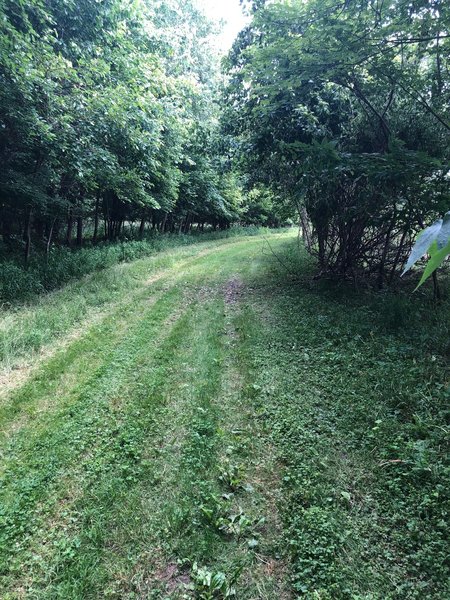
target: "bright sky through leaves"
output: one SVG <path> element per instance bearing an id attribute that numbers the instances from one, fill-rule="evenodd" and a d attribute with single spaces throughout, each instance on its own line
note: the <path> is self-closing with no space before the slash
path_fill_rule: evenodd
<path id="1" fill-rule="evenodd" d="M 248 19 L 245 16 L 240 5 L 239 0 L 198 0 L 198 4 L 209 18 L 219 21 L 224 20 L 224 25 L 222 34 L 217 37 L 217 45 L 221 52 L 226 53 L 230 48 L 236 36 L 245 25 Z"/>

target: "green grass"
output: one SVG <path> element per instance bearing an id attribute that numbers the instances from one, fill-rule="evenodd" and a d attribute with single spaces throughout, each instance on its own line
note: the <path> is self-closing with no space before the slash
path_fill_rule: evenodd
<path id="1" fill-rule="evenodd" d="M 241 325 L 248 331 L 247 345 L 258 392 L 256 396 L 262 420 L 284 466 L 283 483 L 285 540 L 292 566 L 293 589 L 309 598 L 442 598 L 448 595 L 447 499 L 449 479 L 447 442 L 448 404 L 449 305 L 433 307 L 429 296 L 374 295 L 307 279 L 309 261 L 305 255 L 293 252 L 284 257 L 303 276 L 302 281 L 290 281 L 283 273 L 256 285 Z"/>
<path id="2" fill-rule="evenodd" d="M 14 307 L 22 303 L 35 301 L 41 294 L 57 289 L 70 282 L 92 273 L 123 263 L 129 262 L 173 248 L 189 246 L 200 242 L 215 241 L 242 236 L 260 235 L 266 229 L 253 227 L 234 227 L 221 231 L 201 233 L 181 234 L 150 232 L 142 239 L 126 239 L 112 243 L 103 243 L 93 246 L 89 244 L 82 248 L 72 249 L 65 246 L 53 246 L 48 255 L 38 249 L 33 249 L 30 261 L 25 267 L 23 263 L 23 249 L 20 244 L 17 249 L 0 243 L 0 307 Z"/>
<path id="3" fill-rule="evenodd" d="M 426 291 L 421 296 L 373 294 L 314 280 L 310 261 L 289 233 L 271 235 L 272 248 L 290 268 L 286 274 L 262 237 L 216 241 L 168 251 L 102 271 L 4 316 L 4 365 L 22 366 L 21 376 L 3 393 L 0 408 L 0 597 L 6 600 L 29 598 L 44 600 L 219 598 L 232 597 L 248 600 L 281 598 L 362 599 L 442 598 L 448 596 L 445 535 L 449 469 L 445 462 L 445 420 L 448 401 L 448 304 L 433 308 Z M 34 330 L 39 334 L 37 343 L 29 340 Z"/>
<path id="4" fill-rule="evenodd" d="M 129 293 L 141 293 L 146 280 L 165 269 L 173 267 L 180 268 L 180 262 L 184 259 L 194 258 L 199 252 L 213 250 L 218 245 L 230 243 L 237 239 L 233 229 L 228 232 L 198 236 L 160 236 L 153 244 L 142 242 L 145 246 L 145 252 L 151 256 L 128 262 L 120 262 L 109 267 L 106 261 L 104 269 L 74 280 L 58 291 L 42 295 L 33 295 L 33 301 L 26 306 L 14 306 L 0 311 L 0 366 L 13 368 L 21 358 L 29 358 L 31 353 L 40 351 L 42 347 L 50 345 L 59 337 L 67 334 L 71 328 L 76 335 L 81 326 L 89 326 L 90 321 L 98 314 L 109 311 L 113 305 L 127 300 Z M 105 251 L 114 252 L 120 247 L 106 247 Z M 248 235 L 254 235 L 256 230 L 249 228 Z M 130 242 L 126 248 L 139 242 Z M 88 248 L 85 253 L 96 252 Z M 159 239 L 159 246 L 154 246 Z"/>

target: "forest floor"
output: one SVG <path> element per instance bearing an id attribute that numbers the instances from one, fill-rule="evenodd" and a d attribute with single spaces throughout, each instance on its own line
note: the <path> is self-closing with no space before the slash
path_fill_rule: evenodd
<path id="1" fill-rule="evenodd" d="M 448 598 L 445 533 L 447 524 L 444 413 L 448 396 L 448 304 L 432 311 L 422 308 L 428 300 L 382 295 L 313 280 L 311 263 L 298 245 L 294 232 L 210 242 L 173 250 L 93 274 L 39 300 L 36 304 L 0 314 L 1 371 L 0 412 L 0 597 L 4 600 L 28 598 L 52 600 L 218 598 L 234 597 L 245 600 L 305 597 L 323 599 Z"/>

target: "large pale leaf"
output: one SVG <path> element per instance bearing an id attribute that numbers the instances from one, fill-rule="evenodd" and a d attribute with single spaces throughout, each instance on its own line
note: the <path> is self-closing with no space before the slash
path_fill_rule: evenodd
<path id="1" fill-rule="evenodd" d="M 445 247 L 439 249 L 436 239 L 429 250 L 430 258 L 427 264 L 426 268 L 418 285 L 416 289 L 420 287 L 432 274 L 442 263 L 450 253 L 450 240 Z"/>
<path id="2" fill-rule="evenodd" d="M 444 248 L 450 241 L 450 210 L 444 217 L 442 225 L 437 237 L 437 244 L 439 249 Z"/>
<path id="3" fill-rule="evenodd" d="M 443 221 L 440 219 L 424 230 L 420 233 L 416 242 L 412 250 L 402 275 L 403 275 L 420 259 L 428 252 L 431 246 L 436 239 L 441 229 Z"/>

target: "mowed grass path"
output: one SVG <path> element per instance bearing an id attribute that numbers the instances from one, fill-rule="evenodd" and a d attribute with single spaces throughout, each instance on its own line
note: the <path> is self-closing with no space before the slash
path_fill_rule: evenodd
<path id="1" fill-rule="evenodd" d="M 273 492 L 265 494 L 263 475 L 251 467 L 262 452 L 242 391 L 245 375 L 235 355 L 238 338 L 233 323 L 240 310 L 237 300 L 241 283 L 264 263 L 264 240 L 260 237 L 204 244 L 167 253 L 88 278 L 85 291 L 80 283 L 42 300 L 39 305 L 7 317 L 8 365 L 21 360 L 27 349 L 27 332 L 48 315 L 48 329 L 36 327 L 45 347 L 29 362 L 5 373 L 6 388 L 0 408 L 1 496 L 0 562 L 2 598 L 143 598 L 182 597 L 193 585 L 209 591 L 192 573 L 193 562 L 214 572 L 217 586 L 230 593 L 236 579 L 244 577 L 247 597 L 281 596 L 288 583 L 282 576 L 284 567 L 279 557 L 277 523 L 268 508 Z M 285 244 L 285 236 L 271 236 L 274 243 Z M 67 337 L 59 329 L 60 320 L 69 327 Z M 269 469 L 271 458 L 265 455 L 263 464 Z M 98 293 L 102 300 L 100 308 L 94 304 Z"/>
<path id="2" fill-rule="evenodd" d="M 36 306 L 8 314 L 0 324 L 4 364 L 0 411 L 0 598 L 5 599 L 115 599 L 218 598 L 262 599 L 285 598 L 443 598 L 446 592 L 443 404 L 446 398 L 445 324 L 439 315 L 426 326 L 433 339 L 407 342 L 410 329 L 423 321 L 419 307 L 401 331 L 398 326 L 403 307 L 359 294 L 337 294 L 311 281 L 309 264 L 291 232 L 263 237 L 233 239 L 174 250 L 95 274 L 41 300 Z M 304 272 L 304 280 L 283 272 L 274 252 L 295 272 Z"/>

